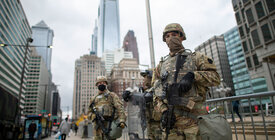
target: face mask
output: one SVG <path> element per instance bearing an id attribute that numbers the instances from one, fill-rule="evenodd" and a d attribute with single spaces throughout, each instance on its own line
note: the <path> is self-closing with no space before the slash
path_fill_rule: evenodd
<path id="1" fill-rule="evenodd" d="M 183 50 L 183 46 L 181 42 L 180 37 L 176 36 L 171 36 L 166 42 L 167 46 L 168 45 L 170 52 L 174 54 L 181 50 L 182 48 Z"/>
<path id="2" fill-rule="evenodd" d="M 106 89 L 106 85 L 102 84 L 98 86 L 98 88 L 100 91 L 104 91 Z"/>

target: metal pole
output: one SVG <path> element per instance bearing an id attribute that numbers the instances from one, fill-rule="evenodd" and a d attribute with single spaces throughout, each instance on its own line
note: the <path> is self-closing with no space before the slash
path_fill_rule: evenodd
<path id="1" fill-rule="evenodd" d="M 18 103 L 19 101 L 18 106 L 18 125 L 20 124 L 21 116 L 21 110 L 20 106 L 21 102 L 21 96 L 23 87 L 24 79 L 25 70 L 27 57 L 27 53 L 29 48 L 29 41 L 30 43 L 34 40 L 31 38 L 27 38 L 26 42 L 27 40 L 27 42 L 25 46 L 25 50 L 24 54 L 23 63 L 21 75 L 20 81 L 20 85 L 18 97 Z"/>
<path id="2" fill-rule="evenodd" d="M 261 113 L 263 121 L 264 129 L 265 134 L 266 138 L 266 140 L 268 140 L 268 135 L 266 125 L 265 119 L 263 111 L 262 101 L 262 97 L 260 97 L 260 101 Z"/>
<path id="3" fill-rule="evenodd" d="M 252 113 L 251 102 L 250 98 L 248 99 L 249 103 L 250 115 L 253 129 L 254 139 L 255 140 L 257 140 L 256 135 L 255 129 L 253 116 Z"/>
<path id="4" fill-rule="evenodd" d="M 151 16 L 150 9 L 150 5 L 149 0 L 145 0 L 146 2 L 146 6 L 147 20 L 148 32 L 149 42 L 150 52 L 151 64 L 151 68 L 155 68 L 155 62 L 154 49 L 153 40 L 152 29 Z"/>
<path id="5" fill-rule="evenodd" d="M 43 85 L 45 86 L 45 89 L 44 102 L 43 108 L 46 112 L 46 107 L 47 93 L 47 89 L 48 85 Z"/>

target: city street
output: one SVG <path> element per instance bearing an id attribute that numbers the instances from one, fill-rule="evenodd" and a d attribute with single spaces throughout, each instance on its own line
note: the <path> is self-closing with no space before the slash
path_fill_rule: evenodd
<path id="1" fill-rule="evenodd" d="M 75 136 L 75 134 L 71 131 L 69 135 L 71 136 L 68 137 L 67 135 L 66 139 L 71 140 L 92 140 L 92 138 L 81 138 L 81 136 L 79 135 Z M 51 135 L 53 136 L 42 139 L 44 140 L 57 140 L 54 136 L 56 135 Z"/>

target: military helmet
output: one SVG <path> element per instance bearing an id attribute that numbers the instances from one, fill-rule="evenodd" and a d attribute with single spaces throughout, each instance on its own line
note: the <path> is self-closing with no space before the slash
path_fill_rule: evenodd
<path id="1" fill-rule="evenodd" d="M 172 24 L 168 24 L 165 28 L 163 32 L 163 41 L 166 42 L 165 37 L 166 33 L 174 31 L 178 31 L 183 38 L 183 40 L 186 40 L 186 36 L 184 31 L 181 25 L 177 23 L 170 23 Z"/>
<path id="2" fill-rule="evenodd" d="M 141 70 L 140 75 L 144 77 L 147 76 L 152 78 L 153 72 L 151 69 L 147 69 L 149 70 L 142 71 Z"/>
<path id="3" fill-rule="evenodd" d="M 96 85 L 95 83 L 96 87 L 99 82 L 103 82 L 103 81 L 107 83 L 105 84 L 108 84 L 107 79 L 105 76 L 98 76 L 96 79 Z"/>

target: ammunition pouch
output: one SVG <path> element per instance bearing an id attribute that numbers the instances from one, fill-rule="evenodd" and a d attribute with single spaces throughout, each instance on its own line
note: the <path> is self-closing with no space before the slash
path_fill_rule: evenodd
<path id="1" fill-rule="evenodd" d="M 195 102 L 191 100 L 187 97 L 183 97 L 180 93 L 177 87 L 178 87 L 178 84 L 173 84 L 169 86 L 168 87 L 168 93 L 167 91 L 168 103 L 169 105 L 173 105 L 186 107 L 187 109 L 192 110 L 195 104 Z"/>
<path id="2" fill-rule="evenodd" d="M 112 116 L 113 108 L 112 106 L 108 105 L 103 105 L 99 107 L 98 106 L 98 111 L 101 115 L 102 114 L 103 117 L 106 118 L 107 118 Z"/>
<path id="3" fill-rule="evenodd" d="M 184 97 L 174 96 L 172 97 L 170 97 L 168 101 L 168 102 L 170 105 L 181 106 L 185 107 L 190 110 L 192 110 L 195 104 L 195 102 L 189 99 Z"/>

